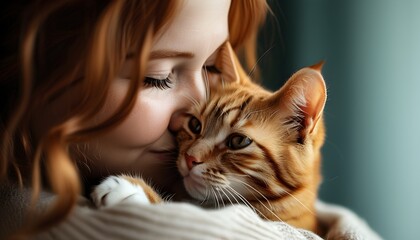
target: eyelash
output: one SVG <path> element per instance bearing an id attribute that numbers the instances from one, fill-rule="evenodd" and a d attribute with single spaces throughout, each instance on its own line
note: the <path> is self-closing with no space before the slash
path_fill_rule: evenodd
<path id="1" fill-rule="evenodd" d="M 160 89 L 161 90 L 170 89 L 171 87 L 172 82 L 168 77 L 164 79 L 157 79 L 150 77 L 145 77 L 144 81 L 144 85 L 147 87 L 151 87 Z M 203 66 L 203 70 L 204 69 L 209 72 L 217 74 L 221 74 L 221 72 L 216 66 L 212 65 L 208 66 Z"/>
<path id="2" fill-rule="evenodd" d="M 144 85 L 147 87 L 152 87 L 157 88 L 161 90 L 170 89 L 171 87 L 172 82 L 168 77 L 164 79 L 157 79 L 149 77 L 145 77 L 144 81 Z"/>

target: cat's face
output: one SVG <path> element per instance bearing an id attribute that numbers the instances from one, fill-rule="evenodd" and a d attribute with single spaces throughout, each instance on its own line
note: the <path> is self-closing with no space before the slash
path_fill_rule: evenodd
<path id="1" fill-rule="evenodd" d="M 189 194 L 195 199 L 216 202 L 222 201 L 243 202 L 243 197 L 248 200 L 263 199 L 275 199 L 290 193 L 314 180 L 314 176 L 319 174 L 316 166 L 319 159 L 319 149 L 323 142 L 324 133 L 322 121 L 322 111 L 324 107 L 326 96 L 325 85 L 319 70 L 312 68 L 304 68 L 292 76 L 286 84 L 281 89 L 274 93 L 269 92 L 252 83 L 243 84 L 233 83 L 212 92 L 211 96 L 206 103 L 196 105 L 190 112 L 191 116 L 177 136 L 180 147 L 180 153 L 177 163 L 180 172 L 184 179 L 184 185 Z"/>

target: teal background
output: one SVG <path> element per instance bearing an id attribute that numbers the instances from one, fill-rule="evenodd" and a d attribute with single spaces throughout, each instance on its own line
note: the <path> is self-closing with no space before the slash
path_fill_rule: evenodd
<path id="1" fill-rule="evenodd" d="M 420 239 L 420 55 L 420 1 L 360 0 L 307 0 L 277 1 L 268 1 L 275 14 L 267 23 L 261 34 L 259 49 L 259 64 L 264 85 L 275 91 L 294 72 L 303 67 L 314 64 L 321 60 L 326 60 L 323 72 L 328 88 L 328 98 L 325 114 L 327 129 L 327 137 L 323 152 L 323 170 L 324 180 L 320 190 L 320 198 L 326 201 L 346 206 L 363 218 L 385 239 Z"/>

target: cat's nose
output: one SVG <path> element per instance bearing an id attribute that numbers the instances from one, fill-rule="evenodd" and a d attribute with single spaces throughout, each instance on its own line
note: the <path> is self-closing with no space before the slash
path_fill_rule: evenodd
<path id="1" fill-rule="evenodd" d="M 200 164 L 204 162 L 198 160 L 193 156 L 191 156 L 186 153 L 185 154 L 185 158 L 187 165 L 188 169 L 190 170 L 195 166 Z"/>

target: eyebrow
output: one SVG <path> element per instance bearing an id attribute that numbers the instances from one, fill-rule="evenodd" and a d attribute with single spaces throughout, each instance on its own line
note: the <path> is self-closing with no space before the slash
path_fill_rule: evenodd
<path id="1" fill-rule="evenodd" d="M 150 53 L 149 58 L 151 60 L 155 59 L 168 58 L 192 58 L 194 57 L 194 53 L 190 52 L 183 52 L 171 50 L 158 50 Z M 127 53 L 126 59 L 129 59 L 134 57 L 134 53 L 129 53 L 128 55 Z"/>

